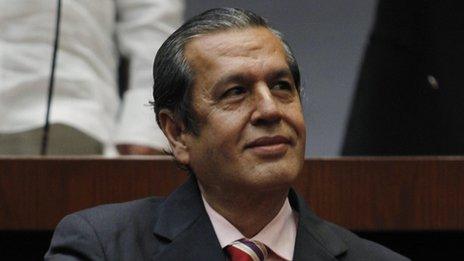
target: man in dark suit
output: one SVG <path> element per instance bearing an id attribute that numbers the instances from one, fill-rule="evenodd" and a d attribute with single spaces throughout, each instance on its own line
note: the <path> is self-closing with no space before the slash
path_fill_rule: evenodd
<path id="1" fill-rule="evenodd" d="M 300 99 L 300 80 L 298 66 L 289 47 L 278 32 L 269 27 L 261 17 L 251 12 L 232 8 L 210 10 L 191 19 L 170 36 L 157 53 L 154 65 L 154 105 L 158 123 L 169 140 L 175 159 L 189 171 L 189 181 L 166 198 L 150 198 L 127 203 L 108 205 L 82 211 L 65 217 L 55 231 L 46 259 L 123 260 L 371 260 L 407 260 L 401 256 L 377 244 L 360 238 L 344 229 L 320 219 L 307 208 L 305 204 L 290 187 L 302 168 L 306 134 Z"/>

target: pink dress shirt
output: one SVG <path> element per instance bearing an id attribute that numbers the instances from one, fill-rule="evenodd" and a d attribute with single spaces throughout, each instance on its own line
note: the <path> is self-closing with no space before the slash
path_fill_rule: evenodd
<path id="1" fill-rule="evenodd" d="M 287 198 L 278 214 L 257 234 L 251 239 L 259 241 L 263 243 L 273 251 L 266 259 L 266 261 L 283 260 L 292 260 L 295 244 L 298 220 L 298 214 L 294 211 L 292 209 Z M 207 213 L 211 221 L 217 237 L 222 248 L 223 248 L 235 241 L 246 237 L 227 220 L 212 208 L 202 195 L 203 202 Z"/>

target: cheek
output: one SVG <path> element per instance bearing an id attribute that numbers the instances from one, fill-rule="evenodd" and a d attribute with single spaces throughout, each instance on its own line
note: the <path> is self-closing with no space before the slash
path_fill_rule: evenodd
<path id="1" fill-rule="evenodd" d="M 301 116 L 297 119 L 297 123 L 296 124 L 298 129 L 299 135 L 305 142 L 306 138 L 306 127 L 303 115 L 301 113 Z"/>
<path id="2" fill-rule="evenodd" d="M 234 110 L 226 111 L 216 111 L 214 115 L 210 115 L 209 121 L 208 125 L 210 126 L 209 130 L 210 130 L 205 138 L 210 138 L 215 140 L 216 145 L 218 149 L 223 150 L 229 150 L 233 147 L 239 147 L 243 137 L 244 131 L 248 123 L 247 119 L 249 114 L 246 109 L 241 107 Z"/>
<path id="3" fill-rule="evenodd" d="M 305 140 L 306 136 L 306 128 L 303 114 L 302 109 L 300 105 L 294 105 L 294 107 L 286 110 L 287 112 L 287 118 L 289 123 L 295 131 L 298 137 L 299 137 L 304 140 Z"/>

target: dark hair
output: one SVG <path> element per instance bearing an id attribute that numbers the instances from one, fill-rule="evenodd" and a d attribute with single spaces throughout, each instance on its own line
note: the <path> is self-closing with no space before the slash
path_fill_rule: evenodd
<path id="1" fill-rule="evenodd" d="M 162 45 L 158 51 L 155 58 L 153 68 L 154 86 L 153 90 L 154 108 L 158 125 L 160 124 L 158 115 L 161 109 L 168 109 L 173 113 L 176 120 L 180 120 L 184 123 L 185 131 L 195 134 L 199 133 L 198 127 L 195 117 L 194 111 L 191 107 L 191 101 L 192 87 L 194 83 L 194 73 L 188 63 L 184 55 L 184 49 L 186 45 L 193 37 L 206 34 L 233 29 L 243 29 L 253 27 L 263 27 L 268 29 L 276 35 L 281 41 L 285 50 L 288 64 L 298 90 L 300 89 L 300 75 L 298 65 L 288 44 L 282 39 L 282 35 L 268 25 L 264 18 L 250 11 L 234 8 L 218 8 L 208 10 L 190 19 L 174 32 Z"/>

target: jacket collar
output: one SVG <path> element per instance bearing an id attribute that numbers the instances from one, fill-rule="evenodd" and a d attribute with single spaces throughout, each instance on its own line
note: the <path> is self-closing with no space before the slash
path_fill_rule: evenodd
<path id="1" fill-rule="evenodd" d="M 212 225 L 201 201 L 201 195 L 195 178 L 191 176 L 188 181 L 171 194 L 162 204 L 157 210 L 155 224 L 153 232 L 160 242 L 154 258 L 156 260 L 225 260 L 225 255 L 220 246 Z"/>
<path id="2" fill-rule="evenodd" d="M 297 236 L 295 245 L 294 260 L 334 260 L 348 250 L 346 243 L 338 236 L 328 224 L 328 223 L 315 215 L 307 206 L 304 200 L 292 189 L 289 191 L 289 200 L 292 207 L 295 210 L 299 213 L 299 221 L 297 231 Z"/>

